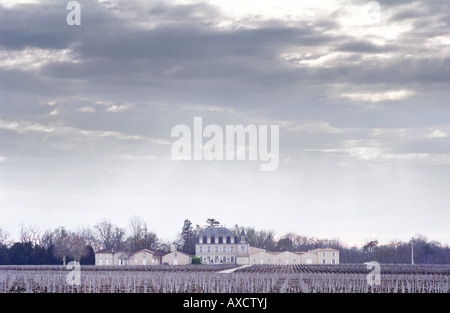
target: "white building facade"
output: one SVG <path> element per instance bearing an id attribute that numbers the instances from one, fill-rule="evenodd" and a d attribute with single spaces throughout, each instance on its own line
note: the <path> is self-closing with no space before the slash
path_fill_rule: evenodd
<path id="1" fill-rule="evenodd" d="M 210 227 L 206 229 L 198 232 L 196 240 L 196 248 L 195 255 L 200 258 L 202 264 L 249 264 L 249 245 L 246 239 L 245 230 L 241 231 L 240 235 L 224 227 Z"/>

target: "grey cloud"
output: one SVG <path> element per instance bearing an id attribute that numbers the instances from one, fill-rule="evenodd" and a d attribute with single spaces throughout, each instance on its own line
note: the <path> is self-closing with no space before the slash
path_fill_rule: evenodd
<path id="1" fill-rule="evenodd" d="M 394 51 L 400 48 L 395 46 L 389 45 L 376 45 L 370 42 L 366 41 L 358 41 L 352 40 L 354 41 L 345 42 L 335 47 L 335 50 L 338 51 L 354 52 L 361 53 L 379 53 L 393 51 Z"/>
<path id="2" fill-rule="evenodd" d="M 282 193 L 272 192 L 274 201 L 269 204 L 279 206 L 282 197 L 288 216 L 297 216 L 300 190 L 308 194 L 306 206 L 329 210 L 330 204 L 339 203 L 341 190 L 349 196 L 345 204 L 352 206 L 352 193 L 381 199 L 392 184 L 390 169 L 410 166 L 413 172 L 431 165 L 442 170 L 442 179 L 448 182 L 448 136 L 428 137 L 433 128 L 449 134 L 448 83 L 450 79 L 448 47 L 429 45 L 428 39 L 448 35 L 448 8 L 426 1 L 413 10 L 407 6 L 410 1 L 380 1 L 382 10 L 393 15 L 389 23 L 404 22 L 412 27 L 395 40 L 387 40 L 385 45 L 375 45 L 371 36 L 361 37 L 351 31 L 344 33 L 337 19 L 345 10 L 336 9 L 333 14 L 310 22 L 248 18 L 244 21 L 234 21 L 229 27 L 218 27 L 225 17 L 218 7 L 204 3 L 181 5 L 143 1 L 138 8 L 134 2 L 119 0 L 113 8 L 90 0 L 82 3 L 82 27 L 70 27 L 65 24 L 66 2 L 35 4 L 0 9 L 0 46 L 6 52 L 46 49 L 71 51 L 67 58 L 50 59 L 36 67 L 10 66 L 5 58 L 0 58 L 1 120 L 16 124 L 3 124 L 0 166 L 10 181 L 4 184 L 13 189 L 50 190 L 50 195 L 77 190 L 89 199 L 93 189 L 104 192 L 104 197 L 110 199 L 109 187 L 114 193 L 139 191 L 140 204 L 124 195 L 125 205 L 148 207 L 148 200 L 155 208 L 166 207 L 177 212 L 181 208 L 193 211 L 186 203 L 192 201 L 195 208 L 204 208 L 206 199 L 197 197 L 199 190 L 214 195 L 207 204 L 216 209 L 214 201 L 238 190 L 237 205 L 243 202 L 250 207 L 267 205 L 260 191 L 273 183 Z M 202 116 L 206 124 L 268 124 L 282 121 L 280 128 L 281 168 L 263 184 L 247 163 L 214 163 L 198 164 L 170 162 L 170 129 L 178 123 L 192 125 L 194 116 Z M 370 105 L 342 97 L 343 93 L 379 93 L 400 89 L 411 90 L 414 94 L 402 100 L 376 102 Z M 76 204 L 90 209 L 104 205 L 99 197 L 95 205 L 84 199 Z M 379 182 L 379 195 L 368 186 L 367 179 Z M 221 195 L 222 188 L 209 189 L 214 176 L 216 186 L 224 186 L 229 194 Z M 436 202 L 424 197 L 420 200 L 436 207 L 449 201 Z M 255 183 L 250 189 L 243 185 L 235 191 L 236 181 Z M 329 58 L 326 64 L 298 63 L 303 60 L 312 61 Z M 322 200 L 324 190 L 331 191 L 330 199 Z M 351 173 L 356 183 L 341 179 Z M 50 199 L 33 205 L 51 206 Z M 58 115 L 49 114 L 56 108 Z M 430 19 L 433 10 L 437 18 Z M 184 190 L 175 196 L 175 190 Z M 28 130 L 13 129 L 21 126 Z"/>

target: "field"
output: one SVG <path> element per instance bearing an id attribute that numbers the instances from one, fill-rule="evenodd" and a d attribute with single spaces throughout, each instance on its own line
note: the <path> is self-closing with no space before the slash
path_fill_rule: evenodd
<path id="1" fill-rule="evenodd" d="M 407 293 L 449 293 L 450 265 L 381 265 L 381 284 L 372 286 L 367 283 L 367 275 L 371 272 L 362 264 L 341 264 L 339 265 L 256 265 L 237 269 L 231 273 L 219 273 L 219 271 L 233 268 L 233 265 L 143 266 L 81 266 L 79 274 L 80 285 L 68 284 L 66 280 L 70 270 L 62 266 L 0 266 L 0 293 L 186 293 L 258 293 Z"/>

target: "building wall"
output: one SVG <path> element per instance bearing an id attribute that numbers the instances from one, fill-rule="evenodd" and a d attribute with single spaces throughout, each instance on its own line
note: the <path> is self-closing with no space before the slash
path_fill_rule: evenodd
<path id="1" fill-rule="evenodd" d="M 192 258 L 190 255 L 177 251 L 173 251 L 173 252 L 167 254 L 162 257 L 162 263 L 164 264 L 166 263 L 170 265 L 186 265 L 191 264 Z"/>
<path id="2" fill-rule="evenodd" d="M 248 255 L 246 256 L 237 256 L 236 259 L 236 264 L 241 265 L 248 265 L 249 263 L 249 257 Z"/>
<path id="3" fill-rule="evenodd" d="M 334 249 L 326 248 L 328 249 L 316 249 L 311 251 L 314 251 L 318 256 L 318 264 L 339 264 L 339 251 Z"/>
<path id="4" fill-rule="evenodd" d="M 314 253 L 309 252 L 305 252 L 305 253 L 300 254 L 300 263 L 303 264 L 318 264 L 318 255 Z"/>
<path id="5" fill-rule="evenodd" d="M 131 255 L 129 259 L 129 265 L 158 265 L 159 263 L 159 259 L 150 252 L 152 251 L 146 250 L 142 250 L 144 251 L 139 251 Z"/>
<path id="6" fill-rule="evenodd" d="M 95 265 L 103 266 L 108 265 L 114 265 L 113 253 L 96 253 L 95 256 Z"/>
<path id="7" fill-rule="evenodd" d="M 260 251 L 255 253 L 254 253 L 249 256 L 249 263 L 250 265 L 267 264 L 274 264 L 274 255 L 265 251 Z"/>
<path id="8" fill-rule="evenodd" d="M 281 265 L 291 265 L 300 264 L 300 256 L 297 254 L 292 252 L 286 251 L 282 252 L 281 252 L 274 255 L 274 264 Z"/>
<path id="9" fill-rule="evenodd" d="M 236 261 L 238 246 L 237 244 L 196 244 L 196 256 L 201 258 L 203 264 L 207 264 L 211 263 L 215 264 L 228 263 L 235 263 Z"/>
<path id="10" fill-rule="evenodd" d="M 301 253 L 296 253 L 287 251 L 281 252 L 276 252 L 258 251 L 254 253 L 249 256 L 249 264 L 253 265 L 264 264 L 284 265 L 307 264 L 322 264 L 323 260 L 325 259 L 326 264 L 339 264 L 339 251 L 332 249 L 317 249 L 312 251 Z M 322 254 L 325 253 L 325 256 Z"/>

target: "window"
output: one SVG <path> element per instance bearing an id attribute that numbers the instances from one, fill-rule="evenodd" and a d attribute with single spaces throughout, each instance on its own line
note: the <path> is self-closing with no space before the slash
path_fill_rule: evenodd
<path id="1" fill-rule="evenodd" d="M 241 250 L 244 251 L 245 250 L 245 246 L 241 246 Z"/>
<path id="2" fill-rule="evenodd" d="M 326 259 L 322 259 L 322 264 L 326 264 Z"/>
<path id="3" fill-rule="evenodd" d="M 215 246 L 215 251 L 217 254 L 218 250 L 218 246 Z"/>
<path id="4" fill-rule="evenodd" d="M 222 251 L 222 252 L 226 252 L 226 246 L 221 247 L 223 248 Z"/>
<path id="5" fill-rule="evenodd" d="M 336 260 L 334 259 L 332 259 L 332 264 L 336 264 Z"/>
<path id="6" fill-rule="evenodd" d="M 230 248 L 230 252 L 233 253 L 234 251 L 234 246 L 231 246 Z"/>
<path id="7" fill-rule="evenodd" d="M 199 248 L 199 252 L 203 252 L 203 246 L 200 246 Z"/>
<path id="8" fill-rule="evenodd" d="M 207 248 L 207 252 L 211 252 L 211 247 L 209 245 Z"/>
<path id="9" fill-rule="evenodd" d="M 336 253 L 334 251 L 332 254 L 333 259 L 335 257 Z"/>
<path id="10" fill-rule="evenodd" d="M 175 252 L 174 255 L 175 259 L 177 256 L 177 252 Z"/>
<path id="11" fill-rule="evenodd" d="M 326 253 L 324 251 L 322 254 L 322 257 L 325 257 L 326 255 Z"/>

